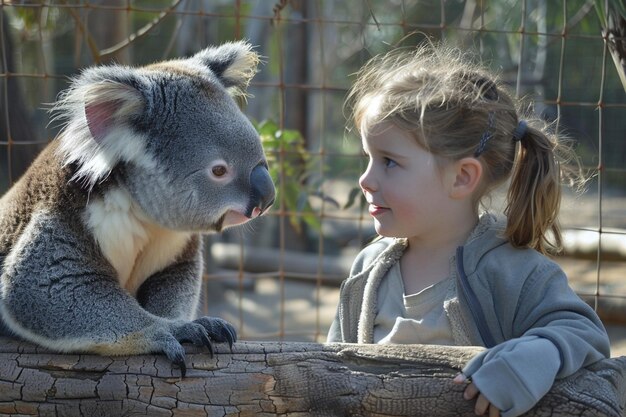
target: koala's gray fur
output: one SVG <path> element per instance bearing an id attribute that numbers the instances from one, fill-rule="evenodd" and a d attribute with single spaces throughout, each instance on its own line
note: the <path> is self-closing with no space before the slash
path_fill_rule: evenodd
<path id="1" fill-rule="evenodd" d="M 202 266 L 200 233 L 218 231 L 262 214 L 273 203 L 274 191 L 258 134 L 230 95 L 243 94 L 258 65 L 258 57 L 247 43 L 238 42 L 204 50 L 188 59 L 167 61 L 141 68 L 114 66 L 95 67 L 82 72 L 54 108 L 66 124 L 59 137 L 48 145 L 24 175 L 0 200 L 0 314 L 4 326 L 16 335 L 49 348 L 65 351 L 84 351 L 105 354 L 137 354 L 162 351 L 185 372 L 182 340 L 211 347 L 211 341 L 233 343 L 237 337 L 234 328 L 222 319 L 205 317 L 193 321 L 200 293 Z"/>

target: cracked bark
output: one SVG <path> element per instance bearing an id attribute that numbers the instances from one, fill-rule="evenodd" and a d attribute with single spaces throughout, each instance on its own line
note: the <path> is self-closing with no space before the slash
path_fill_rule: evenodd
<path id="1" fill-rule="evenodd" d="M 395 345 L 391 346 L 260 342 L 235 343 L 232 354 L 225 346 L 217 346 L 217 356 L 212 359 L 201 349 L 187 347 L 187 378 L 179 379 L 180 372 L 161 355 L 113 357 L 54 353 L 24 342 L 0 338 L 0 415 L 83 416 L 143 415 L 158 416 L 269 416 L 277 414 L 287 416 L 433 416 L 473 416 L 473 403 L 462 399 L 463 387 L 452 384 L 451 379 L 478 349 L 419 345 Z M 626 399 L 626 356 L 602 361 L 567 378 L 556 382 L 552 389 L 526 416 L 623 416 Z"/>

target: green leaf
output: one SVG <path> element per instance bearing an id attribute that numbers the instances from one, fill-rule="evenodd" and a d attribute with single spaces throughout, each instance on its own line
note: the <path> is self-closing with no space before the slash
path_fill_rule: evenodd
<path id="1" fill-rule="evenodd" d="M 299 131 L 295 130 L 284 130 L 282 131 L 281 132 L 281 137 L 285 143 L 299 143 L 303 141 L 303 139 Z"/>
<path id="2" fill-rule="evenodd" d="M 308 213 L 302 216 L 302 218 L 305 223 L 313 229 L 318 231 L 321 230 L 321 222 L 319 218 L 316 214 L 312 213 Z"/>
<path id="3" fill-rule="evenodd" d="M 274 122 L 270 120 L 263 120 L 257 127 L 257 131 L 258 131 L 260 135 L 266 135 L 272 137 L 276 137 L 276 132 L 280 130 L 279 129 L 278 125 Z"/>
<path id="4" fill-rule="evenodd" d="M 289 222 L 297 232 L 301 232 L 303 222 L 316 230 L 320 230 L 321 222 L 316 212 L 309 203 L 309 198 L 316 193 L 317 185 L 308 179 L 315 173 L 323 172 L 327 167 L 320 167 L 319 157 L 313 157 L 306 148 L 304 138 L 298 130 L 286 129 L 280 129 L 278 124 L 271 120 L 265 120 L 255 125 L 261 139 L 270 166 L 269 170 L 273 181 L 277 186 L 277 199 L 283 202 L 284 207 L 290 212 Z M 281 156 L 281 151 L 287 152 Z"/>
<path id="5" fill-rule="evenodd" d="M 351 207 L 355 204 L 356 200 L 359 195 L 362 195 L 361 189 L 358 187 L 354 187 L 350 192 L 349 197 L 347 202 L 344 206 L 343 208 L 346 209 Z"/>

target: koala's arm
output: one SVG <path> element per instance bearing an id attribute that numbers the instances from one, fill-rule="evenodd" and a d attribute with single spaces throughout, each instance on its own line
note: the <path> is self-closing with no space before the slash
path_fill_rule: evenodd
<path id="1" fill-rule="evenodd" d="M 176 262 L 148 278 L 140 287 L 137 293 L 137 299 L 142 307 L 151 313 L 158 316 L 171 319 L 191 320 L 195 317 L 202 284 L 202 241 L 200 235 L 194 235 Z M 238 338 L 235 329 L 225 321 L 216 317 L 200 317 L 196 321 L 201 323 L 207 329 L 211 339 L 220 342 L 227 342 L 231 345 Z"/>
<path id="2" fill-rule="evenodd" d="M 170 319 L 158 316 L 144 309 L 134 297 L 120 287 L 113 268 L 100 254 L 96 244 L 87 237 L 79 222 L 47 212 L 41 212 L 33 217 L 6 258 L 0 282 L 2 290 L 0 311 L 8 328 L 21 337 L 51 349 L 66 351 L 81 351 L 116 355 L 161 352 L 184 370 L 184 350 L 179 342 L 186 341 L 212 348 L 210 339 L 218 340 L 229 331 L 218 326 L 222 323 L 213 322 L 208 325 L 202 322 Z M 211 334 L 214 329 L 218 334 Z"/>
<path id="3" fill-rule="evenodd" d="M 164 318 L 190 320 L 195 316 L 202 285 L 202 242 L 199 235 L 194 235 L 190 240 L 182 253 L 175 262 L 164 269 L 148 278 L 140 287 L 137 292 L 137 299 L 142 307 L 151 313 Z"/>
<path id="4" fill-rule="evenodd" d="M 48 347 L 66 350 L 66 347 L 95 351 L 99 350 L 125 352 L 136 350 L 149 351 L 154 348 L 147 340 L 148 329 L 166 328 L 166 321 L 148 313 L 127 293 L 121 289 L 115 277 L 115 271 L 99 256 L 96 245 L 76 230 L 77 226 L 49 212 L 40 212 L 33 216 L 29 224 L 23 231 L 5 261 L 2 283 L 5 289 L 3 296 L 2 313 L 7 325 L 17 334 Z M 140 336 L 133 339 L 128 336 Z"/>

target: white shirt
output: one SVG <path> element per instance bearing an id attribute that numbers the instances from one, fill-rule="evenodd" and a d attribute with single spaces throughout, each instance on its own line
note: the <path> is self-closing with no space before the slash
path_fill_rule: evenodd
<path id="1" fill-rule="evenodd" d="M 404 294 L 404 288 L 399 261 L 390 269 L 380 285 L 377 297 L 378 312 L 374 321 L 374 343 L 385 344 L 391 343 L 402 344 L 426 344 L 455 345 L 451 325 L 444 307 L 444 303 L 455 295 L 455 279 L 449 277 L 416 293 L 408 296 Z"/>

